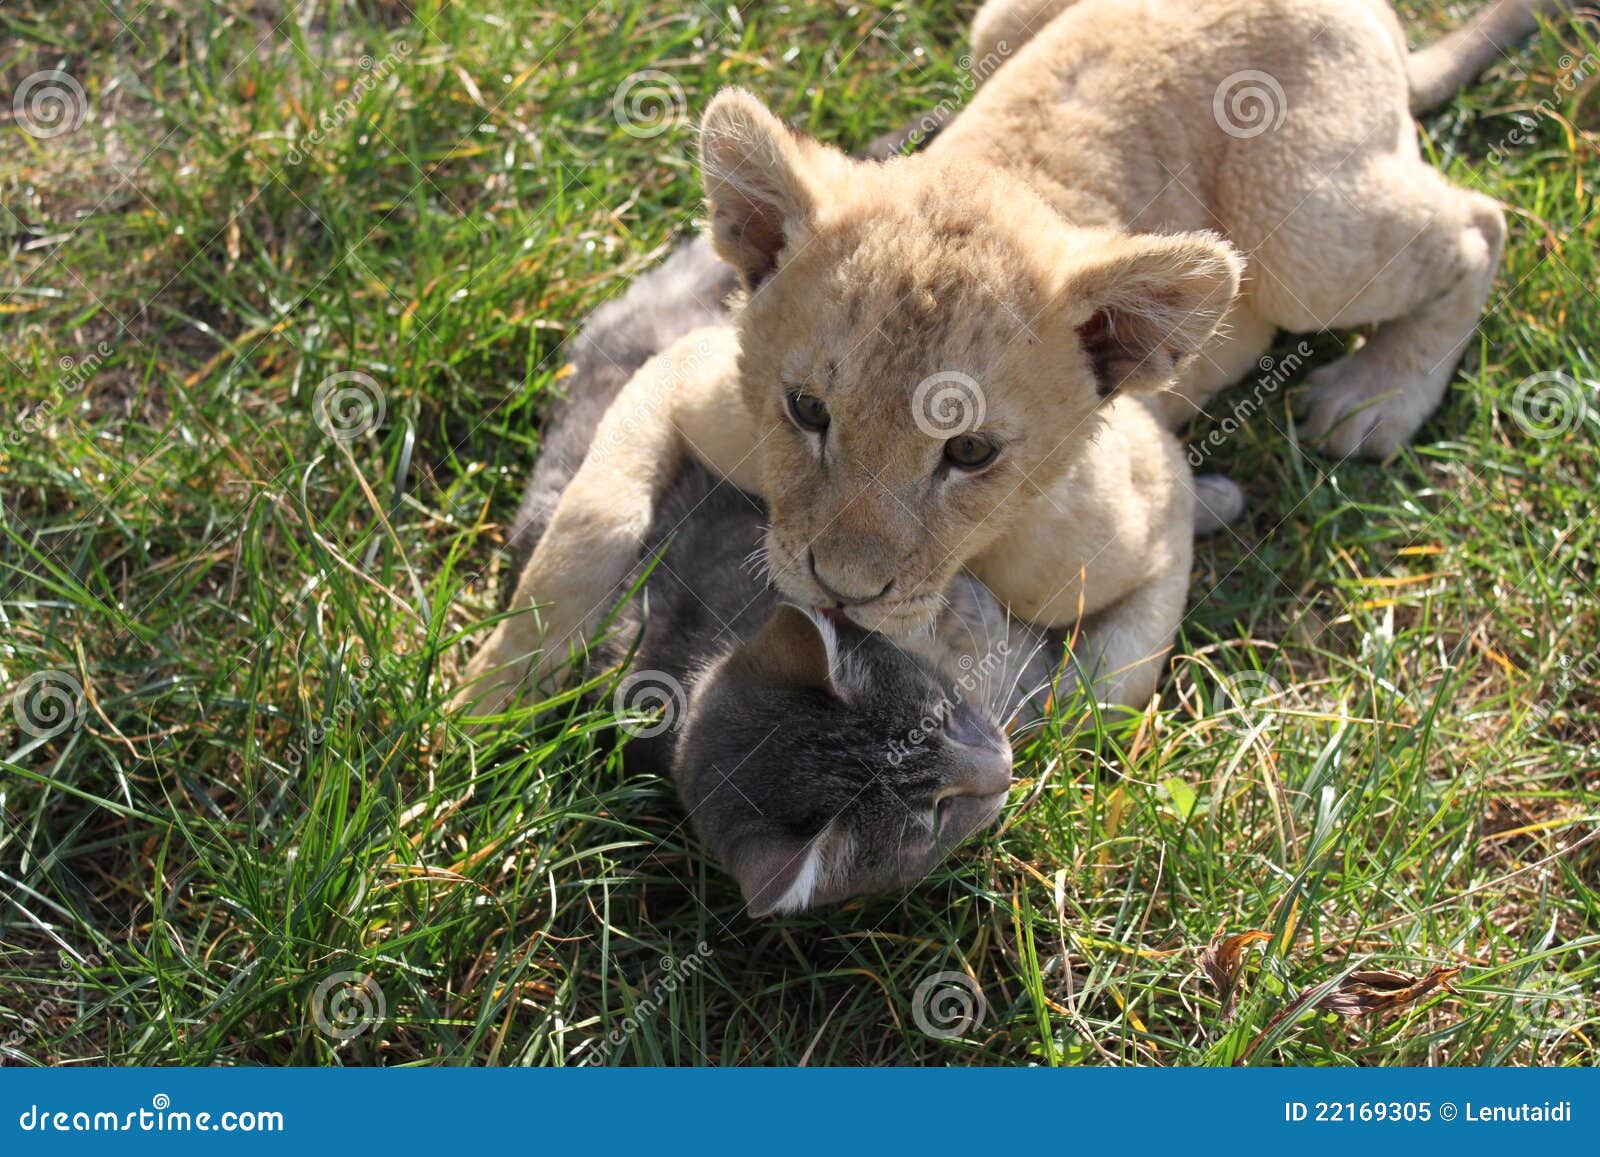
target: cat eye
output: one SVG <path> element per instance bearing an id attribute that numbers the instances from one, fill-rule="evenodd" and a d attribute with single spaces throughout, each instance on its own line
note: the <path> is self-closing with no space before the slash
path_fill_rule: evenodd
<path id="1" fill-rule="evenodd" d="M 972 434 L 963 434 L 949 439 L 945 444 L 944 457 L 949 464 L 964 470 L 976 470 L 990 463 L 998 453 L 998 448 L 991 442 Z"/>
<path id="2" fill-rule="evenodd" d="M 788 405 L 790 414 L 796 423 L 803 428 L 819 432 L 825 431 L 828 427 L 831 419 L 825 402 L 819 397 L 799 391 L 794 391 L 788 394 Z"/>

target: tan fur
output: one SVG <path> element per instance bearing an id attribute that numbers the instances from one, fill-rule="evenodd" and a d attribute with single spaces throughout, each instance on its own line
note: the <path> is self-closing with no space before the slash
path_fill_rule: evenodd
<path id="1" fill-rule="evenodd" d="M 1306 430 L 1336 454 L 1393 452 L 1435 406 L 1476 320 L 1498 260 L 1504 221 L 1492 200 L 1451 187 L 1420 161 L 1409 112 L 1404 43 L 1394 14 L 1377 0 L 1091 0 L 1047 6 L 1020 1 L 987 7 L 977 22 L 974 52 L 1007 54 L 967 108 L 923 154 L 868 167 L 786 130 L 751 96 L 727 91 L 706 112 L 702 148 L 714 241 L 753 288 L 740 319 L 742 393 L 761 434 L 759 473 L 774 516 L 768 546 L 777 584 L 796 601 L 821 606 L 839 596 L 862 625 L 903 634 L 926 622 L 959 565 L 997 558 L 984 575 L 1019 612 L 1049 622 L 1060 609 L 1013 577 L 1053 563 L 1050 555 L 1008 551 L 1018 537 L 1037 546 L 1041 498 L 1088 454 L 1103 392 L 1169 391 L 1156 405 L 1175 420 L 1257 360 L 1277 330 L 1384 323 L 1359 352 L 1312 375 Z M 982 432 L 1005 449 L 982 474 L 934 482 L 941 445 L 914 424 L 917 385 L 952 372 L 976 381 L 985 407 Z M 1229 87 L 1253 72 L 1270 80 L 1265 132 L 1230 121 Z M 833 419 L 825 449 L 785 418 L 786 392 L 799 389 L 824 399 Z M 1232 300 L 1242 267 L 1248 292 Z"/>
<path id="2" fill-rule="evenodd" d="M 733 329 L 703 329 L 687 335 L 640 370 L 609 409 L 595 437 L 596 447 L 626 445 L 626 452 L 592 451 L 569 484 L 547 531 L 522 574 L 511 606 L 523 612 L 501 622 L 470 663 L 461 703 L 484 715 L 502 708 L 522 686 L 556 671 L 611 610 L 678 464 L 692 455 L 750 490 L 766 489 L 750 468 L 760 455 L 757 426 L 729 394 L 737 384 L 738 346 Z M 973 562 L 972 572 L 992 582 L 1007 575 L 1003 560 L 1024 555 L 1042 563 L 1010 572 L 1012 606 L 1019 617 L 1070 624 L 1086 614 L 1074 653 L 1100 702 L 1141 707 L 1152 697 L 1182 614 L 1192 552 L 1193 499 L 1186 462 L 1177 443 L 1135 399 L 1117 399 L 1092 412 L 1094 453 L 1037 495 L 1017 529 Z M 929 621 L 950 624 L 961 616 L 937 616 L 943 597 L 930 600 Z M 957 542 L 948 544 L 953 567 L 964 557 Z"/>
<path id="3" fill-rule="evenodd" d="M 1576 6 L 1577 0 L 1493 0 L 1454 32 L 1408 56 L 1407 67 L 1411 109 L 1420 116 L 1446 103 L 1456 92 L 1489 66 L 1503 57 L 1508 46 L 1535 31 L 1540 15 L 1552 18 Z"/>
<path id="4" fill-rule="evenodd" d="M 470 662 L 462 702 L 473 702 L 480 714 L 499 709 L 528 677 L 535 651 L 543 655 L 535 673 L 542 676 L 566 660 L 572 648 L 581 648 L 615 603 L 616 587 L 636 564 L 658 502 L 672 482 L 674 464 L 691 454 L 718 465 L 721 473 L 751 490 L 757 482 L 746 466 L 756 435 L 750 422 L 742 421 L 736 398 L 736 336 L 731 329 L 706 328 L 690 332 L 640 369 L 623 388 L 602 419 L 582 467 L 566 489 L 548 528 L 522 571 L 510 605 L 520 613 L 498 625 Z M 702 432 L 700 443 L 690 444 L 679 423 Z"/>
<path id="5" fill-rule="evenodd" d="M 1176 421 L 1264 353 L 1275 330 L 1380 325 L 1362 350 L 1313 374 L 1306 430 L 1334 454 L 1388 454 L 1405 441 L 1438 402 L 1486 298 L 1503 240 L 1503 217 L 1493 200 L 1452 187 L 1421 161 L 1408 107 L 1407 60 L 1399 22 L 1379 0 L 1069 0 L 1053 4 L 1014 0 L 987 5 L 975 24 L 976 53 L 1005 51 L 970 105 L 922 154 L 868 166 L 787 130 L 750 94 L 723 92 L 703 119 L 702 158 L 714 243 L 751 290 L 737 318 L 739 363 L 683 390 L 684 405 L 655 409 L 620 482 L 600 468 L 581 472 L 519 586 L 517 605 L 547 603 L 543 673 L 603 613 L 653 511 L 665 462 L 686 451 L 758 488 L 772 508 L 767 553 L 776 585 L 802 606 L 853 602 L 845 613 L 866 627 L 905 636 L 932 625 L 952 577 L 967 564 L 1020 616 L 1051 626 L 1121 608 L 1138 647 L 1176 623 L 1189 547 L 1187 472 L 1134 396 Z M 971 475 L 942 469 L 943 438 L 917 422 L 918 388 L 952 374 L 975 383 L 984 411 L 976 432 L 1002 447 L 993 465 Z M 1283 94 L 1262 133 L 1228 133 L 1213 103 L 1240 73 L 1266 73 Z M 537 641 L 519 617 L 505 623 L 468 673 L 506 688 L 519 681 Z M 822 439 L 789 420 L 786 396 L 797 389 L 825 400 L 832 423 Z M 671 375 L 670 355 L 640 376 Z"/>
<path id="6" fill-rule="evenodd" d="M 1137 230 L 1216 228 L 1247 255 L 1250 294 L 1231 318 L 1225 350 L 1208 350 L 1178 387 L 1180 416 L 1266 348 L 1276 327 L 1299 331 L 1380 324 L 1365 349 L 1312 375 L 1305 431 L 1334 455 L 1387 456 L 1405 442 L 1437 404 L 1486 298 L 1504 236 L 1503 216 L 1495 201 L 1451 186 L 1421 160 L 1409 111 L 1408 64 L 1401 27 L 1382 0 L 1200 0 L 1177 6 L 1158 0 L 1068 0 L 1045 6 L 1015 0 L 988 5 L 977 27 L 1027 9 L 1035 34 L 1010 46 L 1011 57 L 930 149 L 930 162 L 955 159 L 1028 174 L 1029 183 L 1071 220 L 1088 213 Z M 1213 102 L 1253 83 L 1267 103 L 1254 108 L 1277 126 L 1244 138 L 1224 131 Z M 1264 73 L 1282 93 L 1244 77 Z"/>
<path id="7" fill-rule="evenodd" d="M 1055 16 L 1078 0 L 1009 0 L 1009 2 L 991 2 L 984 5 L 975 16 L 970 35 L 974 64 L 987 59 L 1004 60 L 1016 52 Z"/>

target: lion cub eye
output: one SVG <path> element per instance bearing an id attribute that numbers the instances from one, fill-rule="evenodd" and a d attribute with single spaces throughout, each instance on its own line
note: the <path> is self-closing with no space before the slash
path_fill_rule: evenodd
<path id="1" fill-rule="evenodd" d="M 988 441 L 971 434 L 964 434 L 949 439 L 945 444 L 944 457 L 952 465 L 965 470 L 974 470 L 986 465 L 994 459 L 998 452 L 998 448 Z"/>
<path id="2" fill-rule="evenodd" d="M 830 416 L 825 402 L 816 396 L 799 391 L 795 391 L 788 394 L 788 404 L 791 415 L 798 425 L 804 428 L 820 432 L 826 430 L 830 423 Z"/>

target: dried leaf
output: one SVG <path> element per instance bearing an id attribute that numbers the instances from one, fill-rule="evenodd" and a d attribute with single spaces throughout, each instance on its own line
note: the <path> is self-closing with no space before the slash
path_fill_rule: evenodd
<path id="1" fill-rule="evenodd" d="M 1237 986 L 1245 949 L 1252 943 L 1270 940 L 1270 934 L 1258 929 L 1223 937 L 1219 935 L 1201 952 L 1199 962 L 1202 969 L 1218 991 L 1222 1007 L 1222 1015 L 1225 1022 L 1233 1016 L 1238 1002 Z"/>
<path id="2" fill-rule="evenodd" d="M 1453 991 L 1448 982 L 1462 972 L 1461 968 L 1435 968 L 1424 977 L 1392 970 L 1355 970 L 1329 988 L 1319 985 L 1303 989 L 1268 1022 L 1234 1061 L 1235 1065 L 1243 1064 L 1281 1023 L 1295 1020 L 1308 1006 L 1346 1016 L 1354 1016 L 1374 1011 L 1397 1009 L 1416 1002 L 1435 990 Z"/>
<path id="3" fill-rule="evenodd" d="M 1462 972 L 1460 968 L 1436 968 L 1423 977 L 1393 970 L 1360 970 L 1353 972 L 1332 991 L 1316 1003 L 1317 1008 L 1347 1016 L 1359 1015 L 1367 1012 L 1396 1009 L 1415 1003 L 1437 989 L 1451 991 L 1449 981 Z"/>

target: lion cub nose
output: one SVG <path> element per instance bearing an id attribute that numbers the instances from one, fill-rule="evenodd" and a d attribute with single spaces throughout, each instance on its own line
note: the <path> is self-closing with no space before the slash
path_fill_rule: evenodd
<path id="1" fill-rule="evenodd" d="M 858 577 L 833 573 L 824 574 L 818 565 L 814 550 L 808 549 L 807 557 L 812 578 L 829 598 L 844 606 L 853 606 L 869 603 L 887 594 L 894 583 L 892 578 L 875 589 Z"/>

